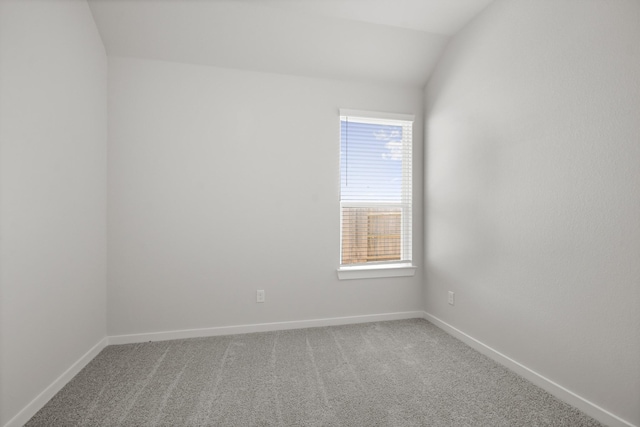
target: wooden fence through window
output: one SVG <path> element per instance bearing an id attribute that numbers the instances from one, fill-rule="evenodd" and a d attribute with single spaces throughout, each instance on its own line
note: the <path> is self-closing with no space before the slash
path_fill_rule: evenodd
<path id="1" fill-rule="evenodd" d="M 394 207 L 382 208 L 378 207 L 374 208 L 360 207 L 355 208 L 345 207 L 342 211 L 342 265 L 378 261 L 401 260 L 401 209 Z"/>

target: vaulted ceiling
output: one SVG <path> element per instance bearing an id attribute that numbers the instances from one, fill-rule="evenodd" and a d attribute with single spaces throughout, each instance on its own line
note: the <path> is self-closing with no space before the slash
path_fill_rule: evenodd
<path id="1" fill-rule="evenodd" d="M 108 54 L 114 56 L 135 57 L 313 77 L 347 79 L 414 86 L 423 86 L 448 39 L 489 4 L 492 0 L 88 0 Z"/>

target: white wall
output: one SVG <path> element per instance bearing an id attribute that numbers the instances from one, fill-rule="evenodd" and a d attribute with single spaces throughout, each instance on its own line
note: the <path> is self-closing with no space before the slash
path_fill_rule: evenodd
<path id="1" fill-rule="evenodd" d="M 502 0 L 493 4 L 451 42 L 427 87 L 427 250 L 426 311 L 625 420 L 640 426 L 640 2 L 634 1 L 563 0 Z M 456 291 L 456 306 L 447 305 L 447 290 Z"/>
<path id="2" fill-rule="evenodd" d="M 422 309 L 422 283 L 420 271 L 412 278 L 337 281 L 336 271 L 339 255 L 339 126 L 338 107 L 422 115 L 423 93 L 415 88 L 386 87 L 146 60 L 109 57 L 109 99 L 108 292 L 108 334 L 116 335 L 408 311 Z M 416 205 L 415 258 L 422 258 L 422 197 L 421 170 L 417 166 L 415 183 Z M 417 121 L 415 131 L 415 159 L 422 158 L 422 123 Z M 266 289 L 266 303 L 256 304 L 256 289 Z"/>
<path id="3" fill-rule="evenodd" d="M 0 5 L 0 137 L 1 144 L 0 231 L 0 314 L 0 425 L 4 425 L 74 363 L 105 336 L 106 330 L 106 82 L 106 55 L 87 4 L 76 1 L 3 1 Z"/>

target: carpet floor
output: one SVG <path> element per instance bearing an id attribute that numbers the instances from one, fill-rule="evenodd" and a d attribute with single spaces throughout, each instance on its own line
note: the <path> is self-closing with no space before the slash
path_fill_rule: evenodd
<path id="1" fill-rule="evenodd" d="M 261 333 L 108 346 L 38 412 L 28 423 L 28 427 L 47 426 L 597 426 L 601 424 L 452 337 L 424 319 L 406 320 Z"/>

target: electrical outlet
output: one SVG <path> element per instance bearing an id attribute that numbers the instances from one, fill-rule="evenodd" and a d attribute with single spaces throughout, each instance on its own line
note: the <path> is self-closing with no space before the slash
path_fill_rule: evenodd
<path id="1" fill-rule="evenodd" d="M 257 290 L 257 297 L 256 302 L 259 303 L 264 303 L 265 301 L 265 291 L 263 290 Z"/>
<path id="2" fill-rule="evenodd" d="M 455 293 L 451 291 L 449 291 L 448 294 L 448 302 L 450 305 L 454 305 L 455 303 Z"/>

